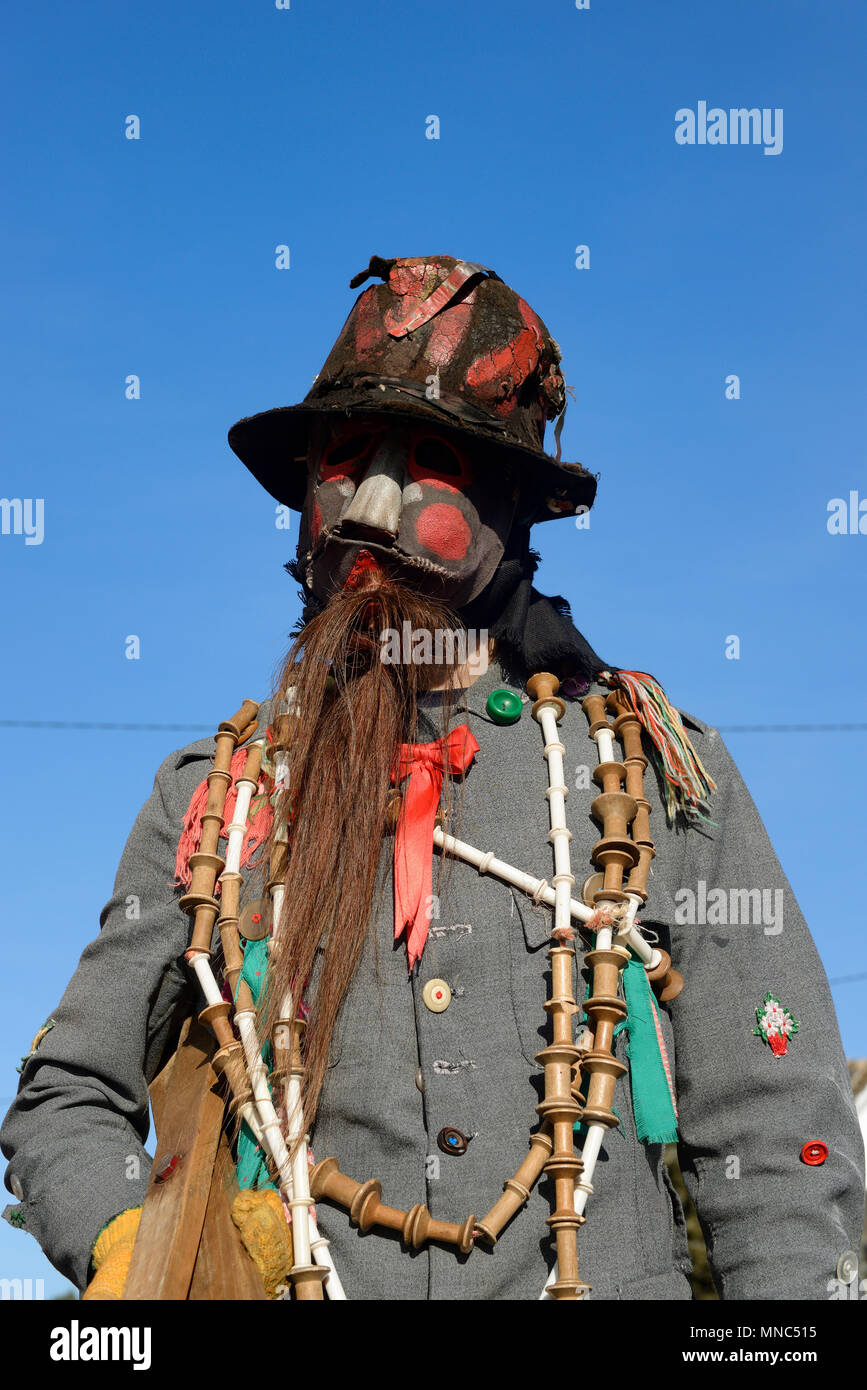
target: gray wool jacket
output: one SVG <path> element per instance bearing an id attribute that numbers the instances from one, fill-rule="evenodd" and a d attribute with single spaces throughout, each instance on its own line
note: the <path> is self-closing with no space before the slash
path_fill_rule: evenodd
<path id="1" fill-rule="evenodd" d="M 829 988 L 818 955 L 757 811 L 717 731 L 686 715 L 687 730 L 719 789 L 711 801 L 714 825 L 669 828 L 651 769 L 645 776 L 656 851 L 643 923 L 668 949 L 687 982 L 679 997 L 658 1011 L 675 1074 L 684 1176 L 700 1217 L 718 1290 L 728 1300 L 827 1299 L 841 1255 L 859 1248 L 864 1200 L 863 1147 Z M 426 1202 L 435 1218 L 457 1222 L 487 1213 L 526 1153 L 541 1093 L 542 1069 L 533 1059 L 546 1041 L 551 911 L 462 862 L 450 862 L 440 881 L 421 965 L 410 979 L 404 943 L 395 948 L 390 881 L 337 1027 L 312 1144 L 317 1161 L 333 1154 L 351 1178 L 381 1180 L 384 1202 L 403 1209 Z M 182 957 L 190 928 L 172 884 L 177 843 L 190 796 L 207 773 L 215 743 L 208 737 L 167 757 L 131 833 L 97 938 L 87 946 L 44 1039 L 24 1067 L 19 1092 L 0 1133 L 9 1186 L 21 1200 L 25 1223 L 58 1269 L 84 1288 L 93 1240 L 112 1216 L 143 1201 L 147 1185 L 148 1085 L 173 1047 L 183 1018 L 197 1003 Z M 637 1141 L 628 1071 L 614 1095 L 620 1124 L 606 1136 L 578 1243 L 580 1276 L 592 1285 L 591 1300 L 690 1298 L 684 1213 L 668 1178 L 661 1147 Z M 466 1258 L 436 1244 L 412 1254 L 388 1234 L 357 1232 L 343 1209 L 319 1203 L 319 1221 L 350 1299 L 537 1299 L 555 1259 L 550 1235 L 551 1185 L 543 1178 L 493 1249 L 476 1248 Z M 468 723 L 481 748 L 466 778 L 458 834 L 463 839 L 548 880 L 552 871 L 542 734 L 527 704 L 517 725 L 499 727 L 485 713 L 487 695 L 498 686 L 518 690 L 495 661 L 451 717 Z M 601 831 L 590 815 L 595 748 L 577 701 L 562 720 L 573 872 L 580 887 Z M 770 992 L 799 1021 L 799 1029 L 779 1058 L 756 1033 L 756 1010 Z M 432 978 L 447 982 L 452 1000 L 444 1011 L 431 1012 L 422 995 Z M 436 1136 L 448 1126 L 470 1139 L 464 1154 L 441 1153 Z M 827 1144 L 827 1160 L 812 1166 L 800 1157 L 809 1140 Z M 628 1064 L 628 1033 L 617 1037 L 615 1053 Z"/>

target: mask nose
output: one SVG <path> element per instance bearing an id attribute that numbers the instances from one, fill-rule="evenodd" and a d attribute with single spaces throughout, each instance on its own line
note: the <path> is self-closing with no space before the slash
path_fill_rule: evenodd
<path id="1" fill-rule="evenodd" d="M 371 460 L 347 510 L 340 520 L 339 533 L 342 537 L 364 539 L 390 543 L 398 534 L 406 465 L 406 445 L 402 445 L 390 434 L 383 438 Z"/>

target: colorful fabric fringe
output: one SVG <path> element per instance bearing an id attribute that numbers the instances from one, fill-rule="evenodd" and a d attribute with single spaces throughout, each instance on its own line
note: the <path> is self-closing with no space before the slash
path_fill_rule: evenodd
<path id="1" fill-rule="evenodd" d="M 678 712 L 669 702 L 662 688 L 652 675 L 643 672 L 619 670 L 600 672 L 600 679 L 611 687 L 620 690 L 639 719 L 659 756 L 665 786 L 666 812 L 669 823 L 673 822 L 678 810 L 690 819 L 698 818 L 710 821 L 703 809 L 716 785 L 702 764 L 690 741 Z"/>
<path id="2" fill-rule="evenodd" d="M 202 817 L 207 805 L 208 787 L 206 778 L 198 786 L 192 797 L 184 819 L 176 857 L 175 882 L 188 889 L 191 881 L 190 856 L 198 850 L 202 834 Z M 257 849 L 264 843 L 270 832 L 273 815 L 265 780 L 260 778 L 256 795 L 252 798 L 241 853 L 241 866 L 249 866 Z M 237 750 L 232 759 L 230 768 L 232 781 L 227 793 L 223 821 L 224 829 L 232 823 L 237 799 L 236 780 L 242 776 L 249 749 L 245 747 Z M 226 838 L 225 833 L 221 830 L 221 838 Z"/>

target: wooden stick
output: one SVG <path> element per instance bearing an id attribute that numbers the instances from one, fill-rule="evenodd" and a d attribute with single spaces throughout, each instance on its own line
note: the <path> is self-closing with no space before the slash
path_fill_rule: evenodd
<path id="1" fill-rule="evenodd" d="M 224 1131 L 220 1136 L 203 1229 L 188 1296 L 190 1301 L 267 1301 L 267 1295 L 258 1269 L 244 1246 L 239 1233 L 231 1218 L 232 1203 L 239 1190 L 230 1148 Z"/>
<path id="2" fill-rule="evenodd" d="M 162 1131 L 159 1135 L 154 1163 L 123 1296 L 126 1301 L 187 1299 L 206 1212 L 225 1104 L 216 1084 L 216 1076 L 210 1058 L 213 1040 L 195 1018 L 189 1018 L 183 1026 L 171 1078 L 161 1108 Z M 162 1160 L 179 1155 L 178 1168 L 163 1183 L 155 1180 Z"/>

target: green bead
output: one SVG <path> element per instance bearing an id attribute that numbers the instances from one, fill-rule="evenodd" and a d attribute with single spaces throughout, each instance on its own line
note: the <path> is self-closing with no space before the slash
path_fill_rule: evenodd
<path id="1" fill-rule="evenodd" d="M 500 688 L 491 692 L 486 703 L 486 712 L 493 722 L 502 725 L 509 725 L 517 722 L 521 717 L 523 705 L 519 696 L 507 689 Z"/>

